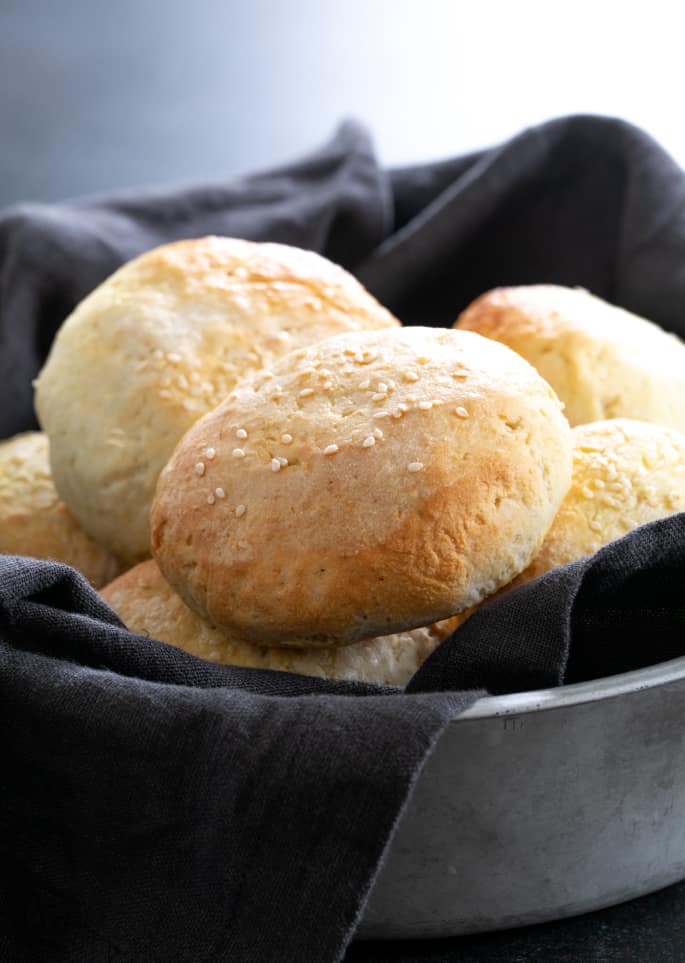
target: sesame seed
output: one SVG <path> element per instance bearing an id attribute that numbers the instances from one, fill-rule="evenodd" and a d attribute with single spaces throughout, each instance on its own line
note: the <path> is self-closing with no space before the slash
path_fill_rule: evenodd
<path id="1" fill-rule="evenodd" d="M 167 360 L 173 364 L 178 363 L 182 360 L 182 356 L 180 354 L 173 352 L 169 352 L 167 355 Z"/>
<path id="2" fill-rule="evenodd" d="M 189 385 L 187 379 L 184 375 L 180 375 L 177 380 L 178 386 L 182 389 L 187 389 Z"/>
<path id="3" fill-rule="evenodd" d="M 392 379 L 391 378 L 388 382 L 388 390 L 393 392 L 396 388 L 396 382 Z"/>
<path id="4" fill-rule="evenodd" d="M 208 460 L 212 460 L 215 458 L 216 454 L 216 450 L 212 447 L 208 447 L 205 452 L 205 456 Z"/>
<path id="5" fill-rule="evenodd" d="M 422 400 L 424 401 L 419 402 L 418 407 L 421 410 L 430 410 L 433 404 L 432 401 L 426 400 Z"/>
<path id="6" fill-rule="evenodd" d="M 293 439 L 292 435 L 288 433 L 283 433 L 281 436 L 281 442 L 286 445 L 292 443 Z"/>
<path id="7" fill-rule="evenodd" d="M 235 509 L 235 513 L 236 517 L 240 517 L 244 515 L 246 510 L 245 505 L 243 504 L 238 504 Z"/>
<path id="8" fill-rule="evenodd" d="M 329 380 L 325 382 L 324 381 L 323 387 L 322 385 L 324 391 L 328 391 L 331 390 L 334 386 L 334 382 Z"/>
<path id="9" fill-rule="evenodd" d="M 204 475 L 205 471 L 205 464 L 200 461 L 195 466 L 195 473 L 199 476 Z"/>
<path id="10" fill-rule="evenodd" d="M 245 452 L 243 449 L 239 448 L 235 448 L 232 453 L 234 457 L 238 458 L 242 458 L 245 457 Z"/>
<path id="11" fill-rule="evenodd" d="M 271 463 L 271 469 L 274 473 L 280 471 L 281 467 L 281 463 L 278 458 L 272 458 Z"/>
<path id="12" fill-rule="evenodd" d="M 184 400 L 182 404 L 183 409 L 187 411 L 191 411 L 195 409 L 192 402 L 188 400 Z"/>
<path id="13" fill-rule="evenodd" d="M 364 381 L 360 383 L 359 388 L 361 390 L 365 390 L 369 388 L 370 386 L 370 379 L 365 379 Z"/>
<path id="14" fill-rule="evenodd" d="M 420 379 L 417 373 L 413 371 L 405 371 L 403 377 L 406 382 L 413 383 L 417 382 Z"/>
<path id="15" fill-rule="evenodd" d="M 467 373 L 463 371 L 455 371 L 452 375 L 453 379 L 458 380 L 467 380 Z"/>
<path id="16" fill-rule="evenodd" d="M 213 493 L 210 493 L 207 498 L 207 503 L 211 505 L 215 504 L 215 497 Z"/>
<path id="17" fill-rule="evenodd" d="M 216 488 L 215 489 L 215 494 L 217 498 L 222 499 L 225 497 L 225 493 L 223 488 L 222 487 L 218 487 Z"/>
<path id="18" fill-rule="evenodd" d="M 165 389 L 163 389 L 159 391 L 159 397 L 162 399 L 167 399 L 171 397 L 171 392 Z"/>
<path id="19" fill-rule="evenodd" d="M 383 432 L 380 428 L 375 428 L 373 432 L 374 437 L 377 439 L 381 439 L 384 437 Z"/>
<path id="20" fill-rule="evenodd" d="M 401 402 L 397 404 L 397 409 L 402 413 L 406 413 L 409 409 L 407 405 Z"/>
<path id="21" fill-rule="evenodd" d="M 377 391 L 380 393 L 387 393 L 388 389 L 388 385 L 385 383 L 381 381 L 379 381 L 377 387 Z"/>
<path id="22" fill-rule="evenodd" d="M 469 417 L 468 411 L 462 406 L 455 407 L 455 413 L 459 418 L 465 419 Z"/>
<path id="23" fill-rule="evenodd" d="M 299 392 L 299 396 L 302 397 L 306 397 L 310 396 L 314 394 L 314 389 L 312 388 L 304 388 Z"/>
<path id="24" fill-rule="evenodd" d="M 586 485 L 581 488 L 581 492 L 583 496 L 589 499 L 594 498 L 594 492 L 589 488 L 590 487 Z"/>
<path id="25" fill-rule="evenodd" d="M 387 399 L 387 393 L 383 392 L 377 392 L 372 395 L 372 401 L 377 402 Z"/>
<path id="26" fill-rule="evenodd" d="M 423 463 L 419 462 L 413 462 L 408 464 L 408 472 L 415 473 L 423 469 Z"/>
<path id="27" fill-rule="evenodd" d="M 390 414 L 387 410 L 383 410 L 375 413 L 374 412 L 373 419 L 379 419 L 386 418 L 390 416 Z"/>
<path id="28" fill-rule="evenodd" d="M 247 431 L 243 428 L 239 428 L 236 432 L 236 437 L 241 440 L 247 439 L 248 435 Z"/>
<path id="29" fill-rule="evenodd" d="M 281 467 L 286 467 L 288 464 L 288 459 L 282 456 L 278 457 L 279 464 L 280 462 Z"/>
<path id="30" fill-rule="evenodd" d="M 417 399 L 416 395 L 410 394 L 406 396 L 408 402 L 412 404 L 416 403 Z"/>
<path id="31" fill-rule="evenodd" d="M 331 455 L 337 453 L 339 449 L 337 444 L 329 444 L 324 450 L 324 455 Z"/>
<path id="32" fill-rule="evenodd" d="M 375 445 L 375 439 L 374 435 L 371 435 L 366 438 L 365 439 L 363 443 L 363 447 L 367 448 Z"/>

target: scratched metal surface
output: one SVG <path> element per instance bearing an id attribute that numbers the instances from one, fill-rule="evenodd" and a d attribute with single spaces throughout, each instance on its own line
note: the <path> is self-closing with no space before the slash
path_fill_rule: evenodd
<path id="1" fill-rule="evenodd" d="M 370 938 L 441 937 L 537 923 L 588 912 L 648 893 L 685 878 L 685 658 L 661 666 L 559 690 L 483 700 L 447 729 L 424 769 L 373 890 L 359 935 Z"/>

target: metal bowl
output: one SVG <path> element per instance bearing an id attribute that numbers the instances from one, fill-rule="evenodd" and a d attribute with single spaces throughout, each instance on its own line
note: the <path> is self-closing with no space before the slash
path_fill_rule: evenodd
<path id="1" fill-rule="evenodd" d="M 362 938 L 437 937 L 506 928 L 552 920 L 606 907 L 650 892 L 685 878 L 685 657 L 645 669 L 563 688 L 481 699 L 447 727 L 422 772 L 400 821 L 374 886 L 357 937 Z"/>

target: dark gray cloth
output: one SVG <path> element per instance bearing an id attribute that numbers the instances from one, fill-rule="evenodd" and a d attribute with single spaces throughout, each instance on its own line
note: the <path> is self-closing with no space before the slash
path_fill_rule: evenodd
<path id="1" fill-rule="evenodd" d="M 406 690 L 211 665 L 173 648 L 129 633 L 82 579 L 65 566 L 0 556 L 0 959 L 63 961 L 233 961 L 322 963 L 342 959 L 394 826 L 424 762 L 444 726 L 483 692 L 517 691 L 622 671 L 684 653 L 685 515 L 641 528 L 588 560 L 558 570 L 486 607 L 441 646 L 419 671 Z M 351 268 L 405 321 L 448 325 L 471 297 L 496 284 L 548 281 L 582 285 L 685 333 L 685 178 L 655 143 L 626 123 L 598 118 L 570 118 L 534 128 L 500 147 L 452 161 L 389 173 L 378 168 L 366 133 L 346 124 L 330 144 L 299 164 L 225 185 L 156 194 L 123 194 L 57 206 L 22 207 L 0 217 L 0 433 L 8 435 L 32 424 L 30 386 L 58 326 L 75 302 L 125 259 L 159 242 L 213 232 L 299 244 L 322 252 Z"/>

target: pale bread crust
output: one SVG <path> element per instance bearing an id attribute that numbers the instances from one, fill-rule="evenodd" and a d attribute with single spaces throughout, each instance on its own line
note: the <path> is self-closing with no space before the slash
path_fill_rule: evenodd
<path id="1" fill-rule="evenodd" d="M 442 329 L 408 328 L 342 335 L 291 354 L 273 366 L 272 373 L 241 383 L 224 403 L 188 431 L 160 477 L 152 513 L 152 549 L 165 576 L 190 607 L 234 637 L 271 645 L 334 645 L 399 632 L 448 618 L 491 594 L 526 567 L 537 550 L 571 481 L 571 434 L 557 397 L 531 366 L 503 346 L 473 334 Z M 285 457 L 289 465 L 272 470 Z"/>
<path id="2" fill-rule="evenodd" d="M 572 484 L 539 551 L 528 568 L 512 583 L 512 587 L 537 577 L 552 569 L 594 553 L 607 544 L 641 525 L 685 510 L 685 435 L 666 427 L 628 419 L 614 419 L 573 428 L 574 455 Z"/>
<path id="3" fill-rule="evenodd" d="M 84 532 L 58 495 L 50 474 L 47 437 L 41 432 L 27 432 L 0 443 L 0 553 L 29 556 L 41 559 L 51 559 L 71 565 L 84 575 L 94 587 L 98 588 L 113 579 L 121 569 L 120 563 L 108 550 L 99 545 Z"/>
<path id="4" fill-rule="evenodd" d="M 626 417 L 666 425 L 685 432 L 685 344 L 673 335 L 668 334 L 655 324 L 610 304 L 582 290 L 553 285 L 534 285 L 494 289 L 480 296 L 459 317 L 455 326 L 500 341 L 528 360 L 551 385 L 565 406 L 565 413 L 572 426 L 607 419 Z"/>
<path id="5" fill-rule="evenodd" d="M 132 632 L 168 643 L 209 661 L 246 667 L 292 672 L 305 675 L 401 686 L 406 684 L 422 663 L 454 628 L 453 620 L 343 647 L 310 649 L 260 646 L 230 638 L 189 609 L 163 578 L 156 563 L 149 559 L 126 572 L 100 593 Z"/>
<path id="6" fill-rule="evenodd" d="M 210 236 L 159 247 L 126 264 L 88 296 L 62 325 L 36 385 L 36 409 L 40 422 L 50 439 L 53 476 L 59 493 L 87 531 L 122 557 L 132 561 L 149 556 L 149 510 L 157 477 L 184 431 L 225 397 L 241 377 L 263 367 L 290 350 L 347 330 L 393 327 L 399 324 L 350 274 L 316 254 L 285 246 Z"/>

